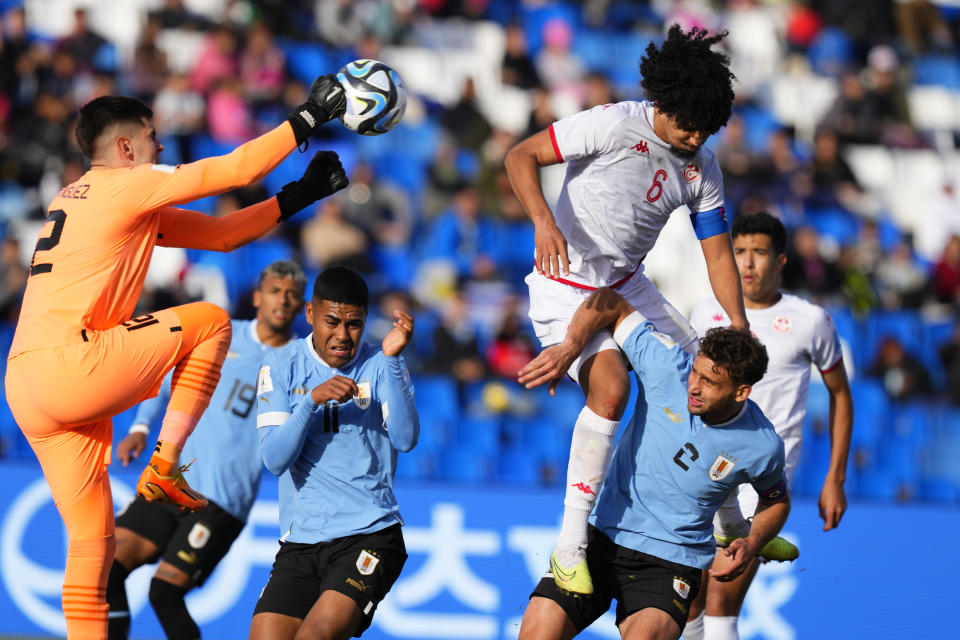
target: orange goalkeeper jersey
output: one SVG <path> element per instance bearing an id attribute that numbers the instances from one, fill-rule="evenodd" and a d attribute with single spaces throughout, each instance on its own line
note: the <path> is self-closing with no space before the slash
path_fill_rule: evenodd
<path id="1" fill-rule="evenodd" d="M 139 298 L 155 244 L 167 245 L 163 237 L 167 226 L 178 240 L 169 242 L 169 246 L 196 246 L 192 241 L 184 241 L 182 232 L 174 232 L 180 211 L 170 206 L 229 191 L 262 178 L 297 147 L 290 124 L 284 123 L 272 131 L 241 146 L 229 154 L 178 166 L 147 164 L 129 168 L 88 170 L 79 180 L 64 188 L 49 206 L 47 220 L 38 240 L 9 359 L 23 352 L 76 343 L 82 329 L 104 330 L 129 319 Z M 214 227 L 197 223 L 198 233 L 213 232 Z M 183 220 L 192 219 L 186 211 Z M 205 245 L 196 237 L 198 247 Z"/>

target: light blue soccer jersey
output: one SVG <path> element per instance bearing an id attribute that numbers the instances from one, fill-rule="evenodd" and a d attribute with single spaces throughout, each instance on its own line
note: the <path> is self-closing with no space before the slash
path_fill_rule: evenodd
<path id="1" fill-rule="evenodd" d="M 263 468 L 256 431 L 256 383 L 262 357 L 275 349 L 261 342 L 256 335 L 256 320 L 232 320 L 232 340 L 221 371 L 220 380 L 211 398 L 210 403 L 184 447 L 180 460 L 187 462 L 196 458 L 188 473 L 190 485 L 230 514 L 245 522 L 256 497 Z M 166 408 L 170 395 L 171 372 L 164 381 L 158 396 L 140 404 L 134 423 L 151 424 Z"/>
<path id="2" fill-rule="evenodd" d="M 620 323 L 614 337 L 629 359 L 642 385 L 632 418 L 614 454 L 608 478 L 600 494 L 590 521 L 619 545 L 691 567 L 708 568 L 714 556 L 713 516 L 732 490 L 742 483 L 751 483 L 763 499 L 773 501 L 785 497 L 784 444 L 754 402 L 747 400 L 739 414 L 726 423 L 709 425 L 687 411 L 687 381 L 694 359 L 636 312 Z"/>
<path id="3" fill-rule="evenodd" d="M 264 358 L 257 389 L 258 414 L 257 423 L 263 461 L 274 474 L 290 474 L 280 484 L 281 526 L 290 523 L 282 538 L 286 541 L 311 544 L 359 534 L 372 533 L 402 521 L 392 487 L 398 451 L 409 451 L 416 443 L 420 428 L 410 378 L 401 356 L 385 356 L 379 348 L 361 343 L 353 360 L 341 369 L 330 368 L 314 350 L 311 334 Z M 345 403 L 330 402 L 318 405 L 312 401 L 311 391 L 337 374 L 355 380 L 360 395 Z"/>

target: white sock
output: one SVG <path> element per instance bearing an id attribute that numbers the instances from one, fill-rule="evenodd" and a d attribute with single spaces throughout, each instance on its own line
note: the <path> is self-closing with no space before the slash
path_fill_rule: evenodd
<path id="1" fill-rule="evenodd" d="M 578 417 L 574 428 L 568 465 L 563 518 L 556 549 L 558 562 L 564 567 L 570 567 L 578 563 L 583 557 L 587 539 L 587 520 L 605 478 L 619 421 L 612 421 L 601 417 L 585 406 Z"/>
<path id="2" fill-rule="evenodd" d="M 738 616 L 704 616 L 703 622 L 704 640 L 738 640 Z"/>
<path id="3" fill-rule="evenodd" d="M 733 489 L 726 500 L 716 513 L 714 517 L 714 529 L 717 534 L 724 537 L 732 537 L 730 536 L 743 537 L 749 535 L 750 525 L 741 512 L 738 496 L 738 489 Z"/>
<path id="4" fill-rule="evenodd" d="M 682 636 L 682 640 L 704 640 L 704 613 L 702 610 L 695 618 L 688 620 L 684 628 Z"/>

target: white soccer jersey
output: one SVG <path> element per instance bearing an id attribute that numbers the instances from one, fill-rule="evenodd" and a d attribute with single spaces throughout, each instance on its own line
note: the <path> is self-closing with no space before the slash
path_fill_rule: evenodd
<path id="1" fill-rule="evenodd" d="M 722 175 L 713 153 L 703 147 L 692 157 L 681 157 L 655 134 L 653 124 L 654 106 L 648 102 L 625 101 L 620 103 L 601 105 L 555 122 L 549 129 L 558 160 L 568 163 L 564 182 L 555 210 L 556 223 L 567 241 L 571 280 L 594 287 L 612 284 L 633 272 L 652 247 L 672 212 L 686 204 L 692 213 L 708 212 L 723 206 Z"/>
<path id="2" fill-rule="evenodd" d="M 779 302 L 767 308 L 759 309 L 746 308 L 746 313 L 751 330 L 767 349 L 769 360 L 767 373 L 752 389 L 750 398 L 759 405 L 785 443 L 788 471 L 792 474 L 799 456 L 803 422 L 806 412 L 811 363 L 823 373 L 839 365 L 842 356 L 840 343 L 835 325 L 827 312 L 818 306 L 791 294 L 783 293 Z M 701 337 L 712 327 L 729 326 L 730 322 L 725 313 L 715 299 L 710 298 L 699 303 L 691 315 L 691 324 Z"/>

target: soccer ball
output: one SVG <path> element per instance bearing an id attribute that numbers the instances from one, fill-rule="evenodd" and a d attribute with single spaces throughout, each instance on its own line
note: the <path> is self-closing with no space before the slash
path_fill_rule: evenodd
<path id="1" fill-rule="evenodd" d="M 387 132 L 399 122 L 405 112 L 406 104 L 406 89 L 402 79 L 391 67 L 377 60 L 361 59 L 348 63 L 335 75 L 346 93 L 346 111 L 340 118 L 345 127 L 364 135 L 379 135 Z"/>

